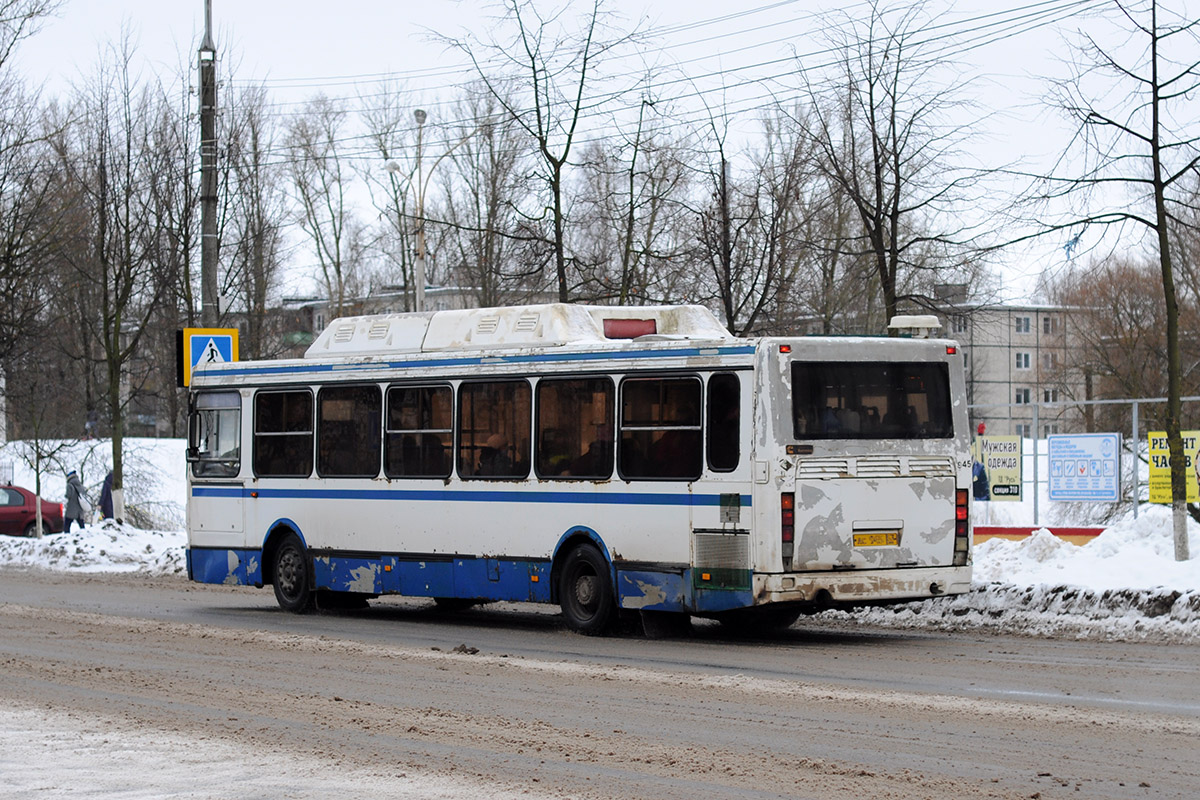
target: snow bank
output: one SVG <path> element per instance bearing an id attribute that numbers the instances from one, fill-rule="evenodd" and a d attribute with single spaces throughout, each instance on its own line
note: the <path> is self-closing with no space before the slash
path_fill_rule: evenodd
<path id="1" fill-rule="evenodd" d="M 82 572 L 142 572 L 158 575 L 184 574 L 185 570 L 186 533 L 182 531 L 147 531 L 120 524 L 112 519 L 82 528 L 73 528 L 72 533 L 50 535 L 38 540 L 0 536 L 0 566 L 31 567 L 54 570 L 68 570 Z"/>

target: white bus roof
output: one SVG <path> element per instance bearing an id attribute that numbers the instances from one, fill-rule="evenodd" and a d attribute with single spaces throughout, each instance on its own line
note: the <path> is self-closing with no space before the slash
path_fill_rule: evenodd
<path id="1" fill-rule="evenodd" d="M 392 354 L 527 347 L 544 347 L 611 342 L 615 340 L 683 340 L 728 341 L 735 338 L 706 307 L 690 305 L 662 306 L 595 306 L 555 303 L 509 307 L 468 309 L 337 318 L 331 323 L 306 351 L 305 358 L 388 356 Z"/>

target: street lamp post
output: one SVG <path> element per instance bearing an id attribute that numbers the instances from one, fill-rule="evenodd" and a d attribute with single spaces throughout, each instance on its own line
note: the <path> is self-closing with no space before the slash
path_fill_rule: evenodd
<path id="1" fill-rule="evenodd" d="M 426 112 L 421 109 L 414 109 L 414 117 L 418 126 L 414 170 L 404 178 L 408 187 L 405 191 L 405 197 L 410 189 L 415 189 L 416 201 L 416 235 L 417 245 L 414 281 L 416 285 L 414 304 L 416 311 L 425 311 L 425 261 L 426 253 L 424 204 L 429 180 L 439 164 L 472 136 L 475 130 L 470 131 L 439 156 L 430 168 L 430 175 L 424 175 L 422 168 L 423 142 L 423 127 L 427 118 Z M 388 171 L 399 176 L 403 175 L 402 168 L 396 160 L 390 160 L 384 164 Z"/>
<path id="2" fill-rule="evenodd" d="M 422 109 L 415 109 L 414 116 L 418 126 L 416 151 L 417 205 L 416 235 L 417 241 L 417 250 L 415 268 L 415 282 L 416 286 L 415 301 L 415 310 L 420 312 L 425 310 L 425 258 L 426 252 L 424 230 L 424 207 L 425 185 L 421 171 L 422 143 L 423 127 L 428 114 Z"/>

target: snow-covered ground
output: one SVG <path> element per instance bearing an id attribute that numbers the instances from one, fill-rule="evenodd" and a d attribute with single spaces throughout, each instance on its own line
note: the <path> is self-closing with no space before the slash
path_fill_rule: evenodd
<path id="1" fill-rule="evenodd" d="M 836 622 L 915 628 L 998 631 L 1108 639 L 1200 640 L 1200 525 L 1189 519 L 1191 561 L 1175 562 L 1169 508 L 1143 504 L 1136 519 L 1131 514 L 1109 523 L 1105 532 L 1084 546 L 1072 545 L 1043 530 L 1022 541 L 991 540 L 975 548 L 974 590 L 963 596 L 853 612 L 828 612 L 820 618 Z M 184 512 L 186 485 L 183 441 L 170 439 L 131 439 L 126 447 L 126 496 L 131 514 L 150 530 L 108 521 L 63 535 L 53 535 L 40 540 L 0 536 L 0 565 L 78 571 L 140 571 L 157 574 L 184 575 Z M 66 468 L 77 468 L 94 499 L 111 461 L 107 441 L 74 443 L 59 454 L 59 462 L 42 474 L 42 495 L 51 501 L 64 498 Z M 975 515 L 994 524 L 1033 524 L 1032 500 L 1021 503 L 976 504 Z M 33 474 L 23 455 L 22 442 L 0 446 L 0 466 L 12 463 L 15 484 L 33 488 Z M 1038 521 L 1072 525 L 1071 512 L 1086 516 L 1096 509 L 1040 500 Z M 1094 524 L 1083 518 L 1074 524 Z"/>

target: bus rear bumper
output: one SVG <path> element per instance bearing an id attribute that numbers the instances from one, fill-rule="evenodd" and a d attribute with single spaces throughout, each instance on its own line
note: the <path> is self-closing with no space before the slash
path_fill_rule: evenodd
<path id="1" fill-rule="evenodd" d="M 754 588 L 755 604 L 788 603 L 847 605 L 924 599 L 968 592 L 971 585 L 972 567 L 909 568 L 811 573 L 756 574 Z"/>

